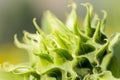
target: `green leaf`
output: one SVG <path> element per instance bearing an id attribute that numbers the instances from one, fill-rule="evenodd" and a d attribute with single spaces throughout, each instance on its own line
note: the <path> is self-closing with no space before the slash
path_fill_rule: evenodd
<path id="1" fill-rule="evenodd" d="M 46 60 L 51 63 L 53 63 L 53 57 L 48 54 L 44 54 L 42 53 L 41 55 L 41 53 L 36 56 L 38 56 L 42 59 Z"/>
<path id="2" fill-rule="evenodd" d="M 76 4 L 75 3 L 71 3 L 73 4 L 68 5 L 72 7 L 72 9 L 70 13 L 67 18 L 66 25 L 68 28 L 68 29 L 72 31 L 73 33 L 78 34 L 78 29 L 77 31 L 78 27 L 78 21 L 77 17 L 78 19 L 76 12 Z"/>
<path id="3" fill-rule="evenodd" d="M 99 19 L 97 27 L 93 36 L 94 41 L 101 44 L 107 43 L 106 42 L 105 38 L 106 39 L 107 39 L 106 34 L 105 36 L 102 32 L 101 34 L 101 21 Z"/>
<path id="4" fill-rule="evenodd" d="M 93 33 L 92 34 L 93 30 L 92 32 L 91 21 L 91 15 L 93 7 L 92 6 L 90 3 L 81 4 L 87 8 L 87 12 L 84 25 L 85 25 L 85 34 L 90 37 L 92 37 Z"/>
<path id="5" fill-rule="evenodd" d="M 25 79 L 23 75 L 18 75 L 11 73 L 13 72 L 9 72 L 2 70 L 0 70 L 0 80 L 24 80 Z"/>
<path id="6" fill-rule="evenodd" d="M 104 57 L 102 62 L 101 65 L 102 70 L 105 70 L 103 71 L 107 70 L 108 65 L 110 62 L 113 56 L 113 55 L 114 54 L 110 53 L 108 54 Z"/>
<path id="7" fill-rule="evenodd" d="M 120 53 L 119 55 L 120 51 L 120 33 L 116 33 L 112 35 L 110 39 L 111 40 L 110 43 L 109 47 L 110 51 L 112 51 L 113 56 L 109 64 L 108 65 L 107 69 L 111 71 L 114 76 L 118 78 L 119 76 L 120 78 Z"/>
<path id="8" fill-rule="evenodd" d="M 104 15 L 101 23 L 101 31 L 104 32 L 105 30 L 106 23 L 107 19 L 107 12 L 103 10 L 102 11 Z"/>
<path id="9" fill-rule="evenodd" d="M 108 42 L 102 46 L 101 49 L 100 48 L 96 54 L 96 57 L 99 62 L 100 65 L 104 57 L 108 54 L 107 50 L 108 48 L 109 42 Z"/>
<path id="10" fill-rule="evenodd" d="M 89 58 L 83 57 L 78 57 L 76 62 L 74 63 L 73 68 L 78 75 L 83 78 L 84 76 L 89 74 L 93 72 L 92 71 L 93 67 L 88 59 Z"/>
<path id="11" fill-rule="evenodd" d="M 87 43 L 83 43 L 80 39 L 79 46 L 78 53 L 75 54 L 80 55 L 86 54 L 95 50 L 95 47 L 92 45 Z"/>
<path id="12" fill-rule="evenodd" d="M 46 11 L 44 14 L 43 20 L 42 21 L 42 25 L 43 27 L 42 28 L 44 32 L 48 34 L 48 33 L 53 32 L 56 30 L 60 31 L 59 30 L 66 32 L 67 31 L 68 32 L 69 31 L 67 27 L 58 19 L 49 11 Z"/>
<path id="13" fill-rule="evenodd" d="M 36 19 L 35 17 L 33 20 L 33 23 L 35 27 L 42 37 L 45 37 L 45 33 L 41 30 L 40 26 L 37 24 Z"/>
<path id="14" fill-rule="evenodd" d="M 98 20 L 99 19 L 97 14 L 94 14 L 94 17 L 92 18 L 91 25 L 93 28 L 96 28 L 96 24 Z"/>
<path id="15" fill-rule="evenodd" d="M 70 60 L 70 62 L 73 58 L 71 54 L 66 50 L 64 49 L 58 48 L 53 51 L 57 52 L 55 53 L 61 56 L 62 59 L 62 57 L 65 58 L 66 60 Z"/>
<path id="16" fill-rule="evenodd" d="M 40 79 L 40 75 L 37 73 L 36 72 L 36 71 L 31 68 L 27 66 L 26 66 L 21 65 L 17 66 L 11 70 L 12 73 L 16 75 L 23 75 L 27 80 L 34 78 L 36 79 Z M 32 77 L 32 78 L 30 77 L 31 75 Z M 29 79 L 27 79 L 27 78 L 28 78 Z"/>
<path id="17" fill-rule="evenodd" d="M 65 48 L 65 49 L 69 47 L 65 44 L 65 42 L 61 37 L 59 33 L 55 31 L 54 35 L 55 35 L 56 42 L 57 46 L 61 48 Z"/>
<path id="18" fill-rule="evenodd" d="M 89 40 L 89 37 L 85 35 L 82 31 L 78 30 L 78 35 L 80 38 L 82 42 L 87 42 L 85 41 Z"/>
<path id="19" fill-rule="evenodd" d="M 56 78 L 56 80 L 62 80 L 62 73 L 61 69 L 57 68 L 53 68 L 44 73 L 45 74 L 47 74 L 47 76 Z"/>
<path id="20" fill-rule="evenodd" d="M 32 68 L 30 68 L 27 66 L 19 66 L 21 65 L 14 67 L 11 71 L 15 74 L 31 74 L 33 72 Z"/>
<path id="21" fill-rule="evenodd" d="M 112 76 L 111 72 L 107 71 L 104 72 L 99 75 L 99 79 L 97 80 L 120 80 L 120 79 L 118 79 Z"/>
<path id="22" fill-rule="evenodd" d="M 14 43 L 18 48 L 27 49 L 30 47 L 30 46 L 24 43 L 20 43 L 18 39 L 17 40 L 17 35 L 15 33 L 14 38 Z"/>
<path id="23" fill-rule="evenodd" d="M 99 74 L 87 75 L 85 78 L 84 76 L 84 80 L 120 80 L 120 79 L 115 78 L 110 71 L 103 71 L 103 72 Z"/>

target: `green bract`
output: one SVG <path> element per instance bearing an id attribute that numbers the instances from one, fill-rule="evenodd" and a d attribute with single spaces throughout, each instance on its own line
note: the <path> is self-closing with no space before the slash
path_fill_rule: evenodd
<path id="1" fill-rule="evenodd" d="M 95 17 L 91 20 L 92 9 L 92 5 L 88 3 L 83 4 L 81 4 L 87 8 L 87 12 L 85 20 L 84 27 L 86 29 L 82 30 L 81 31 L 80 26 L 76 12 L 76 7 L 77 9 L 75 2 L 70 5 L 72 9 L 70 13 L 67 17 L 67 20 L 65 24 L 63 23 L 53 15 L 50 11 L 46 11 L 42 22 L 42 26 L 43 30 L 41 30 L 37 23 L 35 18 L 34 17 L 33 22 L 37 30 L 38 31 L 34 34 L 29 33 L 25 31 L 24 30 L 23 43 L 19 42 L 17 38 L 17 35 L 14 36 L 15 44 L 20 48 L 26 49 L 28 51 L 29 57 L 29 64 L 23 65 L 19 65 L 9 69 L 7 71 L 5 70 L 0 71 L 0 79 L 5 80 L 119 80 L 120 74 L 120 62 L 119 64 L 120 58 L 119 59 L 120 53 L 120 33 L 115 33 L 112 37 L 108 38 L 108 36 L 104 33 L 104 29 L 107 15 L 105 11 L 103 11 L 104 15 L 102 20 L 100 20 L 95 14 Z"/>

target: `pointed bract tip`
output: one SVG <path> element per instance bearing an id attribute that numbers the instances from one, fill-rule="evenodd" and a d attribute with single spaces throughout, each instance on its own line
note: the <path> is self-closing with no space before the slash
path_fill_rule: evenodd
<path id="1" fill-rule="evenodd" d="M 68 7 L 72 7 L 74 9 L 78 8 L 77 7 L 75 3 L 73 2 L 69 4 Z"/>
<path id="2" fill-rule="evenodd" d="M 101 12 L 105 15 L 103 16 L 107 16 L 107 12 L 105 10 L 101 10 Z"/>
<path id="3" fill-rule="evenodd" d="M 93 9 L 93 8 L 92 4 L 88 3 L 81 3 L 80 5 L 84 6 L 85 7 L 89 10 L 90 10 L 91 13 Z"/>

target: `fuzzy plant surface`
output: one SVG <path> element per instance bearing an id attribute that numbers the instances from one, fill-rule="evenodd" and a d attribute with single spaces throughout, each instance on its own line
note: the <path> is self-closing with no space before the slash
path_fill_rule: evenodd
<path id="1" fill-rule="evenodd" d="M 26 64 L 14 65 L 11 67 L 7 69 L 1 69 L 0 72 L 0 80 L 120 80 L 120 33 L 116 33 L 109 37 L 104 33 L 105 26 L 106 20 L 107 15 L 105 11 L 102 11 L 104 15 L 102 19 L 99 19 L 98 16 L 94 15 L 93 19 L 92 16 L 92 10 L 93 8 L 91 4 L 87 3 L 81 4 L 87 8 L 87 13 L 85 19 L 84 25 L 84 29 L 81 29 L 78 19 L 78 15 L 76 14 L 76 10 L 77 8 L 75 3 L 73 3 L 69 5 L 72 9 L 70 13 L 68 14 L 67 18 L 66 23 L 61 22 L 60 20 L 53 15 L 50 11 L 46 11 L 43 18 L 42 23 L 42 29 L 40 29 L 40 28 L 36 21 L 36 18 L 33 19 L 33 23 L 36 29 L 37 29 L 36 33 L 30 33 L 26 31 L 23 31 L 24 35 L 23 38 L 23 42 L 19 42 L 18 38 L 17 40 L 17 35 L 14 36 L 14 41 L 17 46 L 17 47 L 22 48 L 28 51 L 29 58 L 29 62 Z"/>

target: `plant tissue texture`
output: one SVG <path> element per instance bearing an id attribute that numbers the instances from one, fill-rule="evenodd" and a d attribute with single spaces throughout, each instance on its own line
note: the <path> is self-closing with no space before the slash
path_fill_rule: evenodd
<path id="1" fill-rule="evenodd" d="M 80 25 L 78 21 L 78 17 L 76 13 L 76 8 L 77 8 L 75 3 L 69 4 L 72 9 L 70 13 L 68 14 L 67 19 L 65 24 L 63 23 L 53 15 L 49 10 L 44 13 L 44 17 L 42 21 L 42 28 L 41 30 L 36 21 L 35 17 L 33 20 L 33 23 L 37 31 L 35 34 L 30 33 L 26 31 L 24 31 L 23 41 L 22 43 L 18 41 L 17 36 L 16 34 L 14 37 L 14 41 L 17 46 L 17 47 L 22 48 L 27 50 L 29 55 L 29 63 L 27 64 L 23 64 L 12 67 L 6 70 L 1 70 L 0 73 L 0 79 L 5 80 L 119 80 L 120 74 L 120 62 L 119 64 L 120 58 L 120 37 L 120 33 L 117 33 L 113 34 L 109 39 L 108 37 L 104 32 L 104 31 L 106 20 L 107 15 L 105 11 L 102 11 L 104 15 L 103 19 L 99 19 L 98 16 L 94 15 L 94 16 L 91 20 L 92 9 L 93 9 L 92 5 L 88 3 L 83 4 L 81 4 L 87 8 L 87 13 L 85 19 L 84 25 L 84 29 L 80 29 Z"/>

